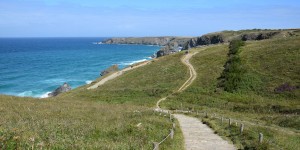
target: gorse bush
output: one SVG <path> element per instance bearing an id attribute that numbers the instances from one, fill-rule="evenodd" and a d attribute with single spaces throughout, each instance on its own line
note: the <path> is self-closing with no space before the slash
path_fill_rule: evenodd
<path id="1" fill-rule="evenodd" d="M 237 40 L 239 39 L 235 40 L 234 40 L 230 42 L 229 49 L 229 55 L 234 55 L 238 54 L 240 47 L 244 46 L 245 44 L 245 42 L 241 40 Z"/>
<path id="2" fill-rule="evenodd" d="M 219 85 L 218 83 L 218 87 L 222 88 L 226 91 L 231 92 L 237 91 L 238 90 L 241 83 L 243 74 L 246 72 L 245 69 L 243 69 L 241 62 L 241 60 L 239 56 L 240 48 L 245 45 L 245 42 L 241 40 L 232 40 L 229 45 L 228 60 L 225 64 L 225 68 L 221 75 Z"/>

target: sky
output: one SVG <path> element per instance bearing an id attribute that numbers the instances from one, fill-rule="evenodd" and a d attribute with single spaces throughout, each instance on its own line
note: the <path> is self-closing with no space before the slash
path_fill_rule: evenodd
<path id="1" fill-rule="evenodd" d="M 206 33 L 227 30 L 231 30 L 252 29 L 256 28 L 263 29 L 269 29 L 300 28 L 300 0 L 216 0 L 212 1 L 206 0 L 0 0 L 0 37 L 128 37 L 151 36 L 199 36 Z"/>

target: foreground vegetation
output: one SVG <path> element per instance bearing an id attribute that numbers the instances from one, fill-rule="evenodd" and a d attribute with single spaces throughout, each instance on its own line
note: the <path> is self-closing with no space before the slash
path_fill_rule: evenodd
<path id="1" fill-rule="evenodd" d="M 153 148 L 152 142 L 158 142 L 165 138 L 169 131 L 172 127 L 172 123 L 167 116 L 160 115 L 153 112 L 152 107 L 154 107 L 157 99 L 171 92 L 183 83 L 187 75 L 187 68 L 180 61 L 181 54 L 177 54 L 169 57 L 161 58 L 159 61 L 155 60 L 151 64 L 135 70 L 130 71 L 119 77 L 94 90 L 86 90 L 88 86 L 84 86 L 53 98 L 44 99 L 22 98 L 10 96 L 0 96 L 0 149 L 38 148 L 49 149 L 149 149 Z M 178 125 L 175 131 L 175 137 L 171 142 L 170 138 L 159 147 L 165 149 L 183 149 L 183 138 Z"/>
<path id="2" fill-rule="evenodd" d="M 237 89 L 225 91 L 221 89 L 217 88 L 224 70 L 224 66 L 229 58 L 229 45 L 220 45 L 211 47 L 193 57 L 191 61 L 197 72 L 198 76 L 194 83 L 184 92 L 175 94 L 162 104 L 166 108 L 173 109 L 186 109 L 202 111 L 211 114 L 215 113 L 218 117 L 233 118 L 255 124 L 259 124 L 263 126 L 254 126 L 246 125 L 249 132 L 243 136 L 241 136 L 226 126 L 220 124 L 220 120 L 209 118 L 205 120 L 209 124 L 220 134 L 230 139 L 240 148 L 253 148 L 253 143 L 248 141 L 258 141 L 258 132 L 265 133 L 265 138 L 276 145 L 266 142 L 266 146 L 260 148 L 275 149 L 279 147 L 285 149 L 298 149 L 300 140 L 300 102 L 299 89 L 295 88 L 292 90 L 284 90 L 280 92 L 275 92 L 277 88 L 286 83 L 292 87 L 299 87 L 300 81 L 299 75 L 300 71 L 299 51 L 300 41 L 299 37 L 292 38 L 285 38 L 260 41 L 246 42 L 246 45 L 241 47 L 239 54 L 240 64 L 245 71 L 244 73 L 237 76 L 229 76 L 230 80 L 238 79 L 239 85 Z M 202 48 L 194 49 L 196 51 Z"/>

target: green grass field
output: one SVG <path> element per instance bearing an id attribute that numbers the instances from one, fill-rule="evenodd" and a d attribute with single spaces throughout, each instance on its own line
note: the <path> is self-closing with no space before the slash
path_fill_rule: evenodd
<path id="1" fill-rule="evenodd" d="M 149 65 L 127 72 L 113 80 L 111 80 L 96 89 L 92 90 L 86 90 L 86 87 L 82 87 L 72 91 L 66 94 L 59 96 L 58 99 L 70 99 L 77 98 L 75 99 L 85 100 L 115 104 L 128 104 L 145 106 L 154 107 L 158 99 L 171 93 L 181 86 L 188 77 L 188 70 L 180 61 L 182 53 L 173 55 L 167 57 L 163 57 L 158 60 L 155 60 Z"/>
<path id="2" fill-rule="evenodd" d="M 279 147 L 286 149 L 298 149 L 300 140 L 300 102 L 299 89 L 280 93 L 275 93 L 273 89 L 287 82 L 292 86 L 299 86 L 300 82 L 300 37 L 292 37 L 294 38 L 277 39 L 260 41 L 246 42 L 245 46 L 241 47 L 240 57 L 242 66 L 246 71 L 241 78 L 239 91 L 233 92 L 226 92 L 217 88 L 220 75 L 224 69 L 224 65 L 228 59 L 228 45 L 221 45 L 213 46 L 198 54 L 192 58 L 191 62 L 196 69 L 198 76 L 194 83 L 186 91 L 174 95 L 162 104 L 165 108 L 174 109 L 182 109 L 197 110 L 211 114 L 215 113 L 216 115 L 261 124 L 266 127 L 252 126 L 247 126 L 249 134 L 243 137 L 239 137 L 234 132 L 223 126 L 215 119 L 206 119 L 218 133 L 233 140 L 233 142 L 241 148 L 251 148 L 254 142 L 248 142 L 258 138 L 258 133 L 262 132 L 266 134 L 265 138 L 277 144 L 274 145 L 266 143 L 264 147 L 257 146 L 256 148 L 266 149 L 275 149 Z M 200 48 L 193 50 L 196 51 L 202 49 Z"/>

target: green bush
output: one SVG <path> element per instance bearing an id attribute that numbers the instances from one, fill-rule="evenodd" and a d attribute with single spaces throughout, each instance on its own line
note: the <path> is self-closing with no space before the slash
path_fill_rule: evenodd
<path id="1" fill-rule="evenodd" d="M 240 48 L 245 45 L 244 41 L 240 40 L 234 40 L 230 42 L 229 47 L 228 60 L 225 65 L 225 68 L 221 75 L 220 80 L 218 87 L 220 87 L 224 89 L 226 91 L 231 92 L 238 91 L 239 87 L 240 89 L 240 84 L 242 81 L 242 77 L 245 72 L 246 72 L 245 69 L 243 69 L 240 57 L 239 56 Z"/>

